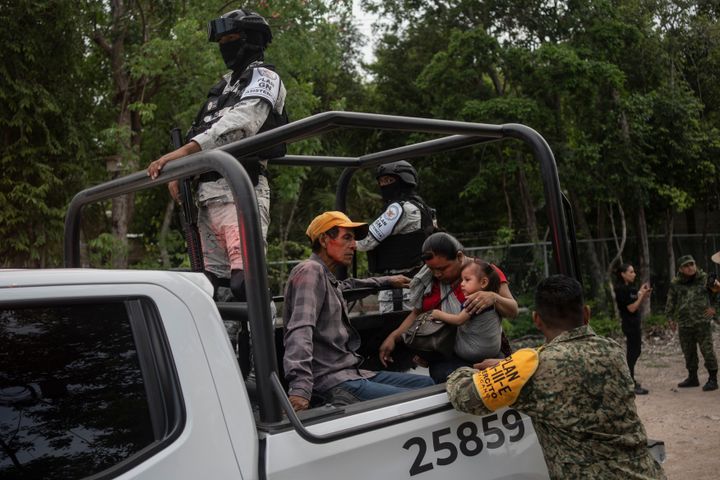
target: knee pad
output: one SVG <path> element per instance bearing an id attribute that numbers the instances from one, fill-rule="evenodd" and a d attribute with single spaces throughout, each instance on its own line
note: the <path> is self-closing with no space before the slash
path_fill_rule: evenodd
<path id="1" fill-rule="evenodd" d="M 247 298 L 245 290 L 245 285 L 244 270 L 234 269 L 236 270 L 232 270 L 230 280 L 230 288 L 233 295 L 236 301 L 242 302 L 246 302 Z"/>

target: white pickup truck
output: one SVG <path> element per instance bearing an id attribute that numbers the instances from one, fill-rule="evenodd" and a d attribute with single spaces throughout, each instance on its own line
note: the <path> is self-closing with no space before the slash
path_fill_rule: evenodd
<path id="1" fill-rule="evenodd" d="M 288 402 L 278 361 L 278 335 L 270 314 L 266 272 L 253 189 L 243 168 L 228 152 L 241 157 L 280 141 L 287 142 L 341 125 L 404 129 L 455 135 L 354 159 L 288 156 L 274 163 L 348 166 L 338 191 L 346 188 L 352 171 L 359 167 L 415 156 L 507 137 L 525 138 L 555 165 L 540 136 L 523 126 L 498 126 L 354 113 L 333 112 L 305 119 L 218 150 L 196 154 L 168 165 L 160 179 L 151 182 L 142 171 L 81 192 L 71 203 L 66 220 L 66 270 L 0 270 L 0 476 L 3 480 L 51 478 L 194 479 L 452 479 L 549 478 L 531 419 L 510 408 L 481 418 L 459 413 L 450 406 L 443 385 L 343 407 L 320 405 L 296 416 Z M 228 179 L 237 201 L 239 221 L 244 228 L 248 304 L 215 304 L 211 286 L 202 273 L 125 270 L 114 271 L 79 268 L 80 211 L 83 205 L 208 170 L 216 170 Z M 551 199 L 557 271 L 576 274 L 565 231 L 563 207 L 558 196 Z M 252 349 L 234 350 L 222 320 L 239 321 L 252 335 Z M 559 195 L 556 173 L 548 177 Z"/>
<path id="2" fill-rule="evenodd" d="M 52 478 L 223 479 L 237 479 L 498 478 L 547 478 L 544 461 L 530 420 L 512 409 L 481 418 L 457 413 L 450 406 L 442 386 L 347 407 L 318 407 L 301 416 L 297 429 L 283 416 L 267 422 L 260 417 L 257 399 L 250 396 L 212 294 L 212 287 L 201 273 L 72 269 L 35 271 L 5 271 L 0 274 L 0 337 L 3 344 L 0 398 L 0 479 Z"/>

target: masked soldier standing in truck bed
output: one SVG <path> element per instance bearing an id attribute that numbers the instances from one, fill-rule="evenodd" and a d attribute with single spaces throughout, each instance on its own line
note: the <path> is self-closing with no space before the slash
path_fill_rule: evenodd
<path id="1" fill-rule="evenodd" d="M 286 89 L 274 66 L 264 63 L 264 51 L 272 39 L 271 29 L 265 18 L 249 10 L 237 9 L 208 22 L 208 40 L 218 43 L 220 53 L 229 71 L 211 88 L 188 133 L 186 144 L 152 162 L 148 168 L 148 176 L 157 178 L 165 164 L 196 152 L 216 148 L 286 124 L 288 120 L 285 109 Z M 217 292 L 219 284 L 229 279 L 229 286 L 236 300 L 245 301 L 244 266 L 241 250 L 241 236 L 232 194 L 226 180 L 215 171 L 202 174 L 199 179 L 197 200 L 199 209 L 198 221 L 204 261 L 204 270 Z M 249 157 L 239 158 L 254 185 L 260 217 L 263 239 L 266 243 L 269 220 L 270 191 L 266 171 L 267 159 L 284 155 L 286 146 L 282 144 Z M 170 182 L 169 187 L 174 200 L 179 201 L 178 182 Z"/>

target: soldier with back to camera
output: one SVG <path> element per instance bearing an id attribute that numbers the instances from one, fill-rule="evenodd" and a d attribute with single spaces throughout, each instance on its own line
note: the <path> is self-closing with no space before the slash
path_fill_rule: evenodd
<path id="1" fill-rule="evenodd" d="M 546 343 L 538 349 L 521 349 L 484 371 L 463 366 L 450 375 L 446 386 L 449 398 L 457 410 L 483 416 L 504 407 L 511 407 L 531 417 L 544 455 L 550 477 L 554 479 L 665 479 L 663 469 L 652 457 L 647 447 L 647 435 L 635 407 L 634 388 L 622 348 L 613 340 L 596 335 L 589 325 L 589 309 L 584 303 L 581 285 L 575 279 L 562 275 L 554 275 L 541 281 L 536 289 L 533 322 L 544 335 Z"/>

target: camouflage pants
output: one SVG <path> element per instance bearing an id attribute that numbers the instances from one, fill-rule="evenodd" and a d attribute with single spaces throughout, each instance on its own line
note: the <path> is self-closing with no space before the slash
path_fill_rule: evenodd
<path id="1" fill-rule="evenodd" d="M 718 365 L 713 345 L 712 330 L 711 322 L 701 324 L 690 327 L 679 327 L 679 339 L 682 351 L 684 355 L 687 370 L 691 372 L 698 370 L 698 364 L 697 345 L 701 351 L 707 371 L 718 371 Z"/>
<path id="2" fill-rule="evenodd" d="M 215 182 L 207 182 L 201 185 L 199 196 L 198 227 L 201 239 L 205 269 L 219 278 L 229 278 L 231 270 L 244 270 L 240 246 L 240 232 L 237 220 L 237 214 L 229 189 L 223 178 Z M 255 188 L 263 240 L 265 249 L 267 248 L 267 235 L 270 218 L 270 191 L 266 177 L 260 175 L 258 184 Z"/>

